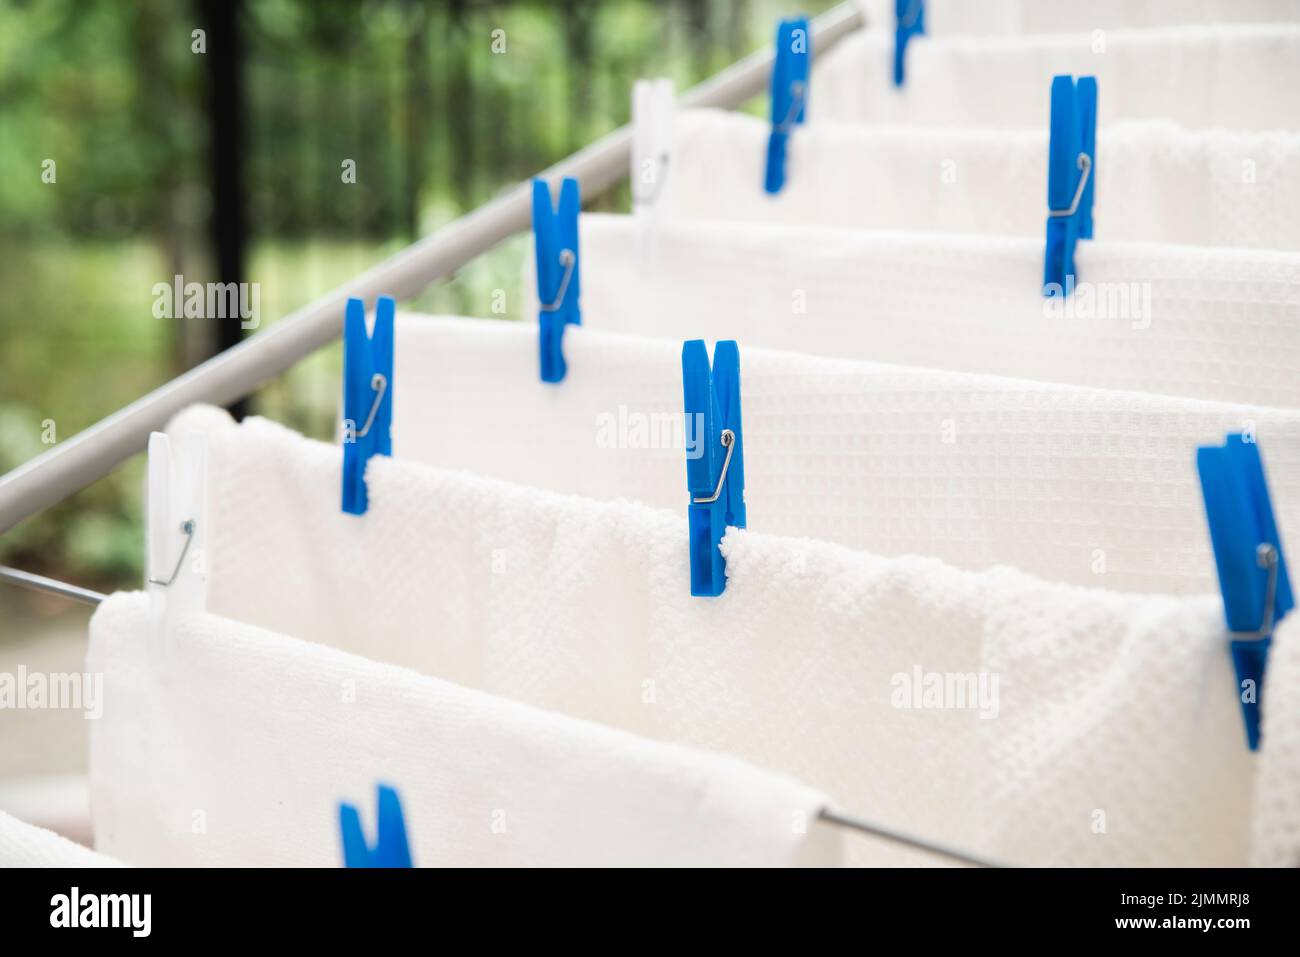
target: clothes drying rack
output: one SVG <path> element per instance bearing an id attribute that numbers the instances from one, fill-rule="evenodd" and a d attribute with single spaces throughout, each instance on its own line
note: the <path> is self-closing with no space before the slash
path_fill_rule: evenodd
<path id="1" fill-rule="evenodd" d="M 381 294 L 400 299 L 413 297 L 431 283 L 447 277 L 501 241 L 530 227 L 532 186 L 526 181 L 401 251 L 352 280 L 158 388 L 0 478 L 0 534 L 98 480 L 146 447 L 149 436 L 184 408 L 199 401 L 223 406 L 244 398 L 307 355 L 341 336 L 345 302 L 353 296 L 367 301 Z M 626 124 L 538 174 L 552 184 L 570 176 L 578 179 L 584 199 L 601 195 L 629 173 L 632 127 Z M 748 56 L 683 94 L 678 101 L 683 108 L 736 108 L 765 89 L 775 55 L 769 47 Z M 964 864 L 985 867 L 1001 866 L 980 856 L 827 808 L 818 814 L 822 821 Z M 858 3 L 849 0 L 811 21 L 812 49 L 822 54 L 866 22 Z M 0 581 L 96 606 L 105 595 L 18 569 L 0 566 Z"/>

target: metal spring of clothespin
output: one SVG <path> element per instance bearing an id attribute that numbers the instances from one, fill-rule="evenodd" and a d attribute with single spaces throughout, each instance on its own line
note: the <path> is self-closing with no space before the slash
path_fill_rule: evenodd
<path id="1" fill-rule="evenodd" d="M 1097 85 L 1094 77 L 1080 77 L 1076 82 L 1070 75 L 1057 75 L 1052 80 L 1048 172 L 1048 205 L 1043 290 L 1045 296 L 1068 295 L 1076 283 L 1074 255 L 1077 240 L 1093 238 L 1093 206 L 1096 172 L 1096 148 Z"/>
<path id="2" fill-rule="evenodd" d="M 353 805 L 340 802 L 339 807 L 339 822 L 345 868 L 409 868 L 413 866 L 399 795 L 391 786 L 379 784 L 377 788 L 377 831 L 375 844 L 371 847 L 364 834 L 358 809 Z"/>
<path id="3" fill-rule="evenodd" d="M 1274 626 L 1294 606 L 1286 561 L 1272 507 L 1260 452 L 1252 436 L 1229 435 L 1222 446 L 1203 446 L 1197 449 L 1197 464 L 1230 638 L 1230 650 L 1237 678 L 1247 743 L 1255 751 L 1260 743 L 1261 693 Z"/>
<path id="4" fill-rule="evenodd" d="M 683 344 L 682 357 L 687 469 L 691 595 L 717 597 L 725 588 L 725 560 L 718 546 L 728 526 L 745 528 L 743 433 L 741 415 L 739 350 L 735 340 L 717 342 L 711 367 L 704 340 L 689 340 Z"/>
<path id="5" fill-rule="evenodd" d="M 167 434 L 156 432 L 151 434 L 148 445 L 147 526 L 146 589 L 150 597 L 150 613 L 157 650 L 165 656 L 173 646 L 167 639 L 179 618 L 205 612 L 207 588 L 205 550 L 207 531 L 207 438 L 200 432 L 179 437 L 175 445 Z"/>
<path id="6" fill-rule="evenodd" d="M 374 455 L 392 455 L 391 430 L 393 385 L 395 300 L 381 295 L 376 303 L 373 333 L 367 334 L 364 302 L 356 298 L 349 299 L 346 306 L 344 329 L 344 408 L 341 439 L 343 448 L 342 511 L 360 516 L 368 510 L 368 494 L 365 479 L 366 465 Z"/>
<path id="7" fill-rule="evenodd" d="M 893 63 L 893 82 L 896 87 L 900 87 L 904 84 L 905 74 L 905 57 L 907 45 L 913 35 L 925 35 L 925 9 L 924 0 L 895 0 L 895 43 Z"/>
<path id="8" fill-rule="evenodd" d="M 771 131 L 768 142 L 765 170 L 765 192 L 776 195 L 783 189 L 786 179 L 786 156 L 788 139 L 795 126 L 804 123 L 809 89 L 811 52 L 811 36 L 807 17 L 783 19 L 778 23 L 770 89 L 770 113 Z"/>
<path id="9" fill-rule="evenodd" d="M 536 258 L 537 290 L 539 306 L 540 373 L 542 381 L 556 383 L 563 381 L 568 370 L 562 347 L 564 329 L 567 324 L 580 324 L 580 258 L 578 242 L 578 218 L 580 210 L 579 183 L 574 177 L 562 180 L 557 208 L 553 206 L 550 187 L 544 179 L 533 179 L 532 223 Z"/>

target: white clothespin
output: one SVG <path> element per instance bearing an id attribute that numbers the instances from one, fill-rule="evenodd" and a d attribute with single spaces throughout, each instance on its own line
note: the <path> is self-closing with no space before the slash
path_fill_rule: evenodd
<path id="1" fill-rule="evenodd" d="M 150 596 L 150 611 L 155 639 L 160 654 L 169 655 L 176 622 L 183 617 L 201 613 L 206 609 L 207 465 L 207 437 L 199 432 L 185 436 L 174 450 L 168 435 L 155 431 L 150 437 L 148 448 L 147 532 L 146 590 Z"/>
<path id="2" fill-rule="evenodd" d="M 662 197 L 668 181 L 675 97 L 674 84 L 669 78 L 639 80 L 634 84 L 632 109 L 633 139 L 631 158 L 631 182 L 633 215 L 638 227 L 643 264 L 649 262 L 652 256 L 656 224 L 661 218 Z"/>

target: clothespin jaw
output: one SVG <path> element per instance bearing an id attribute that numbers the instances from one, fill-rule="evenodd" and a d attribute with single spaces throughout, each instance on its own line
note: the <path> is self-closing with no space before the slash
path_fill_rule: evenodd
<path id="1" fill-rule="evenodd" d="M 207 437 L 200 432 L 180 437 L 175 446 L 165 433 L 155 432 L 150 435 L 148 451 L 146 590 L 149 594 L 154 637 L 160 651 L 166 653 L 172 646 L 166 639 L 179 618 L 205 612 L 207 588 L 206 566 L 207 508 Z"/>
<path id="2" fill-rule="evenodd" d="M 1044 277 L 1044 295 L 1059 295 L 1075 286 L 1074 252 L 1077 239 L 1091 239 L 1093 234 L 1092 206 L 1094 197 L 1096 154 L 1095 145 L 1097 85 L 1094 77 L 1080 77 L 1077 82 L 1069 75 L 1057 75 L 1052 81 L 1048 173 L 1048 209 Z"/>
<path id="3" fill-rule="evenodd" d="M 1230 647 L 1237 678 L 1248 746 L 1256 751 L 1260 738 L 1260 696 L 1274 625 L 1294 606 L 1285 557 L 1273 512 L 1258 444 L 1241 435 L 1228 435 L 1224 445 L 1198 447 L 1197 463 L 1222 595 L 1227 626 L 1232 636 Z"/>
<path id="4" fill-rule="evenodd" d="M 770 194 L 780 193 L 786 179 L 786 151 L 789 136 L 795 126 L 804 123 L 809 87 L 811 55 L 811 37 L 808 18 L 802 16 L 779 20 L 771 78 L 770 103 L 771 133 L 769 137 L 765 171 L 765 191 Z"/>
<path id="5" fill-rule="evenodd" d="M 344 412 L 342 433 L 343 461 L 342 511 L 360 516 L 368 510 L 368 497 L 365 478 L 366 463 L 375 455 L 392 455 L 391 428 L 392 412 L 395 302 L 391 297 L 381 296 L 377 300 L 372 334 L 367 334 L 364 303 L 356 298 L 349 299 L 346 306 L 344 332 Z"/>
<path id="6" fill-rule="evenodd" d="M 647 262 L 652 254 L 655 225 L 659 217 L 660 203 L 668 178 L 675 103 L 674 84 L 669 78 L 637 80 L 633 89 L 632 116 L 633 136 L 630 177 L 634 221 L 638 226 L 642 263 Z"/>
<path id="7" fill-rule="evenodd" d="M 896 23 L 893 68 L 893 82 L 896 87 L 902 87 L 905 77 L 905 56 L 908 43 L 912 35 L 925 35 L 924 8 L 924 0 L 895 0 L 895 19 Z"/>
<path id="8" fill-rule="evenodd" d="M 556 383 L 566 378 L 567 366 L 562 349 L 563 331 L 567 324 L 580 324 L 580 261 L 578 241 L 578 217 L 580 209 L 579 183 L 576 179 L 566 176 L 561 185 L 558 208 L 553 207 L 549 185 L 541 178 L 534 179 L 532 216 L 538 289 L 541 381 Z"/>
<path id="9" fill-rule="evenodd" d="M 375 846 L 370 846 L 364 834 L 359 811 L 355 806 L 341 802 L 339 806 L 339 820 L 345 868 L 409 868 L 413 865 L 399 796 L 393 788 L 381 784 L 377 786 L 378 796 L 377 833 Z"/>
<path id="10" fill-rule="evenodd" d="M 684 402 L 686 419 L 689 540 L 692 596 L 717 597 L 725 588 L 725 561 L 718 546 L 728 526 L 745 528 L 743 435 L 740 397 L 739 356 L 737 342 L 729 340 L 717 342 L 711 368 L 704 340 L 685 341 L 682 353 Z"/>

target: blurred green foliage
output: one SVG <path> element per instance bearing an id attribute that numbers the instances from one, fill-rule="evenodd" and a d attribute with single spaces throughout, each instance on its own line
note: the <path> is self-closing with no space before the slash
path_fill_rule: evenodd
<path id="1" fill-rule="evenodd" d="M 769 41 L 775 19 L 794 10 L 773 0 L 606 0 L 602 2 L 421 2 L 417 0 L 243 0 L 238 23 L 243 55 L 248 280 L 261 283 L 262 327 L 629 119 L 631 83 L 640 76 L 671 75 L 683 89 Z M 204 28 L 202 6 L 195 0 L 0 0 L 0 383 L 0 472 L 19 465 L 205 358 L 214 348 L 210 320 L 159 320 L 152 315 L 153 286 L 181 272 L 189 282 L 215 280 L 210 235 L 213 218 L 206 63 L 192 48 L 192 30 Z M 102 588 L 133 587 L 140 577 L 142 460 L 138 457 L 122 469 L 0 538 L 0 561 Z M 331 436 L 337 401 L 340 351 L 336 344 L 303 361 L 254 396 L 253 409 L 317 437 Z M 492 290 L 501 288 L 515 317 L 524 237 L 495 249 L 408 304 L 425 311 L 488 315 Z M 599 208 L 626 209 L 625 189 L 600 200 Z M 356 161 L 356 184 L 341 182 L 344 159 Z M 494 31 L 504 31 L 505 53 L 493 53 Z M 44 161 L 54 160 L 55 182 L 43 182 Z M 801 5 L 813 15 L 830 6 L 830 0 Z"/>

